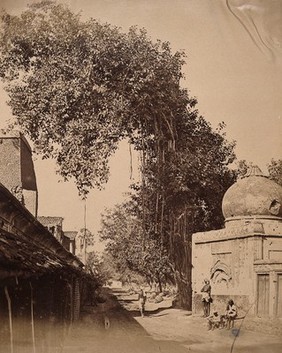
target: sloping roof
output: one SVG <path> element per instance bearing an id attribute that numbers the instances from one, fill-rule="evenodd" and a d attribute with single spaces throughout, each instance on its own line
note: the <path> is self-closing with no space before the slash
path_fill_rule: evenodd
<path id="1" fill-rule="evenodd" d="M 0 278 L 5 278 L 22 275 L 26 276 L 39 275 L 46 272 L 59 271 L 69 271 L 75 273 L 81 270 L 83 263 L 74 255 L 65 249 L 62 245 L 7 189 L 0 183 L 0 274 Z"/>
<path id="2" fill-rule="evenodd" d="M 45 226 L 62 225 L 63 219 L 62 217 L 52 216 L 40 216 L 36 218 L 41 224 Z"/>
<path id="3" fill-rule="evenodd" d="M 41 275 L 48 272 L 48 273 L 58 271 L 74 271 L 74 267 L 72 266 L 66 261 L 59 257 L 52 251 L 45 248 L 34 242 L 31 242 L 28 238 L 10 233 L 4 230 L 0 230 L 0 277 L 1 279 L 13 276 L 20 276 L 29 277 L 35 275 Z"/>

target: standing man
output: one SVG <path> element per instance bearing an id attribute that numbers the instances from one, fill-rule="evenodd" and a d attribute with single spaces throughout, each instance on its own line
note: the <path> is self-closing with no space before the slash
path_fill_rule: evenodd
<path id="1" fill-rule="evenodd" d="M 210 281 L 207 279 L 204 280 L 204 285 L 202 289 L 201 290 L 202 294 L 202 298 L 204 313 L 204 317 L 208 317 L 210 314 L 210 304 L 212 299 L 211 298 L 211 288 Z"/>
<path id="2" fill-rule="evenodd" d="M 145 305 L 146 299 L 146 295 L 143 289 L 144 288 L 140 288 L 140 290 L 138 294 L 138 301 L 140 313 L 142 317 L 144 317 Z"/>

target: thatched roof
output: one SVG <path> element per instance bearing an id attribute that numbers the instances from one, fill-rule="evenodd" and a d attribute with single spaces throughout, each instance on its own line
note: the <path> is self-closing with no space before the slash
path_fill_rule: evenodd
<path id="1" fill-rule="evenodd" d="M 62 271 L 72 272 L 76 269 L 66 261 L 59 257 L 52 251 L 42 247 L 35 242 L 31 242 L 27 237 L 16 235 L 3 230 L 0 230 L 0 278 L 5 278 L 13 276 L 24 277 L 29 277 L 34 275 L 38 276 L 46 273 Z"/>
<path id="2" fill-rule="evenodd" d="M 79 259 L 64 248 L 58 241 L 2 184 L 0 184 L 0 279 L 18 276 L 36 276 L 56 271 L 64 272 L 64 271 L 76 273 L 81 271 L 83 264 Z"/>

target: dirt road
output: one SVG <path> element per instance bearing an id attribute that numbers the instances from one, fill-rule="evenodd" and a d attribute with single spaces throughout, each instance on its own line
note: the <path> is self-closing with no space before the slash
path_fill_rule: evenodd
<path id="1" fill-rule="evenodd" d="M 98 310 L 94 308 L 93 313 L 89 307 L 86 314 L 84 313 L 82 322 L 74 326 L 68 338 L 65 342 L 63 352 L 66 353 L 76 353 L 80 352 L 91 353 L 152 353 L 158 352 L 171 353 L 187 353 L 187 350 L 180 343 L 164 339 L 154 339 L 135 318 L 139 314 L 135 302 L 130 299 L 127 301 L 132 303 L 130 311 L 126 310 L 127 299 L 123 298 L 118 302 L 116 297 L 110 297 L 103 307 Z M 149 319 L 146 316 L 144 320 Z"/>
<path id="2" fill-rule="evenodd" d="M 193 316 L 188 311 L 170 308 L 171 303 L 168 299 L 157 305 L 153 303 L 146 303 L 146 315 L 143 319 L 139 313 L 135 295 L 128 295 L 124 292 L 115 291 L 109 298 L 102 308 L 90 308 L 84 313 L 82 322 L 74 326 L 70 334 L 64 343 L 63 353 L 76 353 L 80 352 L 91 353 L 153 353 L 157 352 L 172 353 L 194 353 L 198 352 L 209 353 L 280 353 L 282 349 L 282 337 L 246 330 L 241 323 L 233 331 L 223 330 L 207 331 L 205 319 Z M 55 353 L 54 349 L 49 352 Z"/>

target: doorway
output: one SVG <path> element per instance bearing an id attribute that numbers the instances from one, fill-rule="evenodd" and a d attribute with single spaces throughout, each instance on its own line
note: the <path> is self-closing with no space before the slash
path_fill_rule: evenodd
<path id="1" fill-rule="evenodd" d="M 260 317 L 265 317 L 269 316 L 269 298 L 270 300 L 269 291 L 269 274 L 258 274 L 257 289 L 257 316 Z M 282 276 L 281 278 L 281 285 L 280 289 L 282 293 Z"/>
<path id="2" fill-rule="evenodd" d="M 282 318 L 282 274 L 277 274 L 277 287 L 276 304 L 276 316 L 280 318 Z"/>

